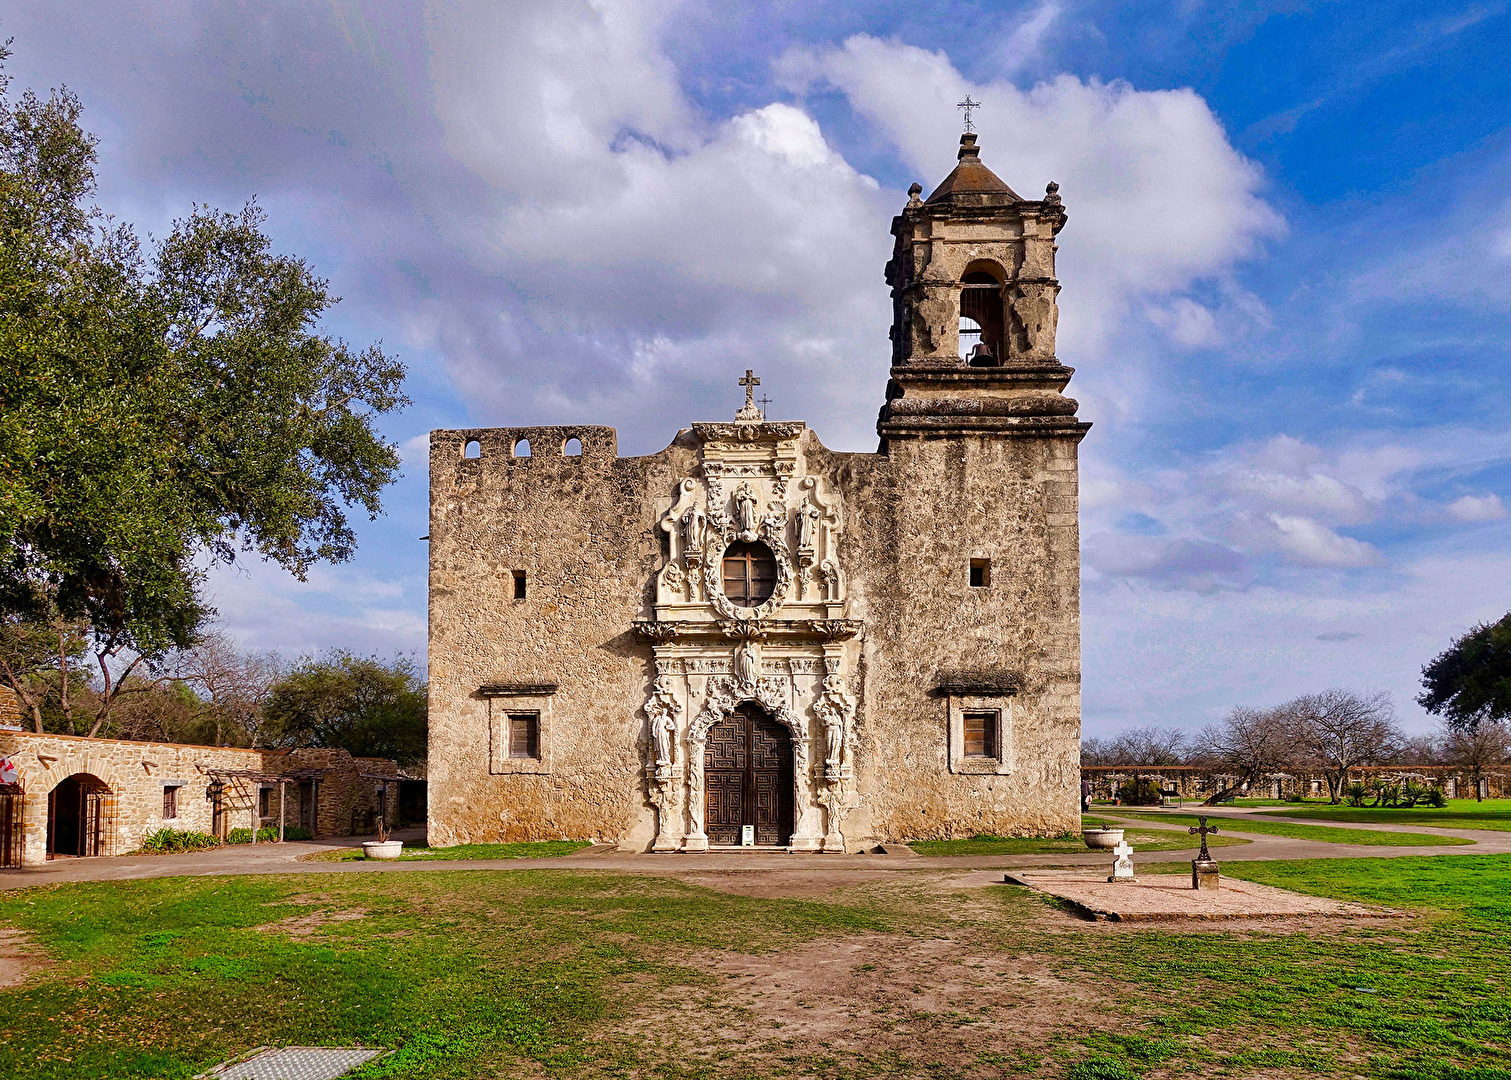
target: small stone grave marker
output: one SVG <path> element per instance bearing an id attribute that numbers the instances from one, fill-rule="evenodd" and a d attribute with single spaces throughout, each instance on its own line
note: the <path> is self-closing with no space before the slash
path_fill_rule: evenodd
<path id="1" fill-rule="evenodd" d="M 1113 849 L 1115 860 L 1112 875 L 1106 880 L 1116 883 L 1136 883 L 1133 866 L 1132 855 L 1133 850 L 1126 840 L 1122 840 Z"/>

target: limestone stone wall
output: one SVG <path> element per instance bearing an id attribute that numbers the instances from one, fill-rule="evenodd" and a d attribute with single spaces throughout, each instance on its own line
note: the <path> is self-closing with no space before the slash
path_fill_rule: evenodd
<path id="1" fill-rule="evenodd" d="M 651 653 L 632 633 L 631 623 L 643 615 L 660 548 L 653 494 L 668 494 L 695 459 L 684 444 L 647 457 L 619 458 L 614 430 L 600 426 L 432 432 L 430 454 L 429 830 L 432 844 L 572 838 L 607 840 L 649 835 L 649 809 L 639 777 L 644 719 L 641 710 Z M 490 741 L 510 708 L 540 710 L 546 758 L 528 770 L 493 773 Z M 484 684 L 554 684 L 560 687 L 552 696 L 490 697 L 479 691 Z M 525 573 L 525 598 L 514 599 L 515 571 Z M 582 444 L 581 456 L 564 456 L 563 447 L 574 437 Z M 514 456 L 519 440 L 529 440 L 531 457 Z M 465 457 L 466 444 L 480 443 L 478 458 Z"/>
<path id="2" fill-rule="evenodd" d="M 657 455 L 618 459 L 612 429 L 562 427 L 433 432 L 431 438 L 430 843 L 588 838 L 646 849 L 658 829 L 647 779 L 647 694 L 656 673 L 651 644 L 631 632 L 633 623 L 653 616 L 655 578 L 666 551 L 656 520 L 677 497 L 679 480 L 697 474 L 699 443 L 690 430 Z M 977 833 L 1056 834 L 1078 828 L 1079 650 L 1075 440 L 971 434 L 948 438 L 890 439 L 886 454 L 832 453 L 808 431 L 801 438 L 806 470 L 844 502 L 838 554 L 850 590 L 846 618 L 863 622 L 857 663 L 846 672 L 855 700 L 854 780 L 840 818 L 846 845 Z M 991 687 L 1011 747 L 1008 759 L 992 771 L 961 771 L 951 752 L 949 686 L 963 680 Z M 500 725 L 511 710 L 540 716 L 540 760 L 520 764 L 499 758 Z M 991 559 L 990 586 L 969 586 L 970 559 Z M 571 436 L 582 440 L 582 458 L 562 457 L 560 446 Z M 526 572 L 526 597 L 513 598 L 516 570 Z M 517 459 L 511 448 L 528 438 L 533 454 Z M 687 699 L 679 722 L 685 727 L 697 701 Z M 475 439 L 482 453 L 468 459 L 464 447 Z"/>
<path id="3" fill-rule="evenodd" d="M 24 864 L 39 864 L 47 860 L 49 793 L 67 778 L 80 774 L 94 777 L 108 789 L 101 855 L 121 854 L 137 849 L 146 836 L 164 827 L 208 833 L 214 831 L 210 770 L 255 770 L 271 774 L 314 767 L 328 770 L 317 786 L 318 835 L 345 835 L 351 832 L 351 809 L 375 806 L 374 784 L 359 775 L 363 771 L 345 750 L 300 750 L 282 752 L 38 734 L 25 731 L 0 730 L 0 756 L 14 761 L 24 795 Z M 222 790 L 223 829 L 250 828 L 259 816 L 259 783 L 250 780 L 228 782 Z M 286 785 L 285 824 L 296 825 L 300 822 L 297 784 Z M 163 787 L 178 786 L 176 817 L 163 818 Z M 273 787 L 268 813 L 259 823 L 276 825 L 279 819 L 279 792 Z M 394 763 L 383 762 L 390 776 Z"/>
<path id="4" fill-rule="evenodd" d="M 846 499 L 852 526 L 841 543 L 852 596 L 850 615 L 866 623 L 857 769 L 862 803 L 850 829 L 891 841 L 976 835 L 1054 835 L 1079 829 L 1079 566 L 1075 440 L 966 435 L 947 438 L 890 440 L 886 455 L 829 454 L 828 472 Z M 963 774 L 951 769 L 946 684 L 963 682 L 1017 690 L 979 705 L 1002 710 L 1011 768 L 999 773 Z M 971 559 L 988 560 L 988 585 L 977 588 L 968 583 Z"/>

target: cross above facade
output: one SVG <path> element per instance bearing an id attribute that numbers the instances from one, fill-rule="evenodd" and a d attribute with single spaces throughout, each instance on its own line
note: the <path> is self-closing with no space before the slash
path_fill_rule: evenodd
<path id="1" fill-rule="evenodd" d="M 1207 816 L 1199 816 L 1199 827 L 1189 827 L 1189 834 L 1201 834 L 1201 842 L 1199 854 L 1196 861 L 1205 862 L 1212 862 L 1207 845 L 1207 835 L 1219 832 L 1219 828 L 1215 826 L 1207 826 Z"/>
<path id="2" fill-rule="evenodd" d="M 761 385 L 761 380 L 753 374 L 753 370 L 747 369 L 743 378 L 739 379 L 739 385 L 745 389 L 745 404 L 736 415 L 736 420 L 742 422 L 759 422 L 764 420 L 764 415 L 760 408 L 755 404 L 754 395 L 755 388 Z"/>
<path id="3" fill-rule="evenodd" d="M 981 103 L 973 101 L 968 93 L 966 97 L 962 102 L 958 103 L 956 107 L 963 110 L 963 118 L 964 130 L 967 132 L 974 132 L 974 127 L 972 119 L 972 110 L 979 108 Z"/>

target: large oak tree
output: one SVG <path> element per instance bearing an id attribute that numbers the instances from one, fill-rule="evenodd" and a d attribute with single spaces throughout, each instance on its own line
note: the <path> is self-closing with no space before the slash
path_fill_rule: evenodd
<path id="1" fill-rule="evenodd" d="M 1428 711 L 1441 716 L 1454 731 L 1473 734 L 1482 723 L 1511 720 L 1511 612 L 1495 623 L 1477 625 L 1422 669 L 1424 692 L 1416 700 Z"/>
<path id="2" fill-rule="evenodd" d="M 90 729 L 96 732 L 132 669 L 194 644 L 209 613 L 200 590 L 207 567 L 249 555 L 272 561 L 301 578 L 315 562 L 348 560 L 356 547 L 347 509 L 378 515 L 381 491 L 397 474 L 399 451 L 375 429 L 376 416 L 405 406 L 402 365 L 376 345 L 357 349 L 319 330 L 321 318 L 338 300 L 303 260 L 275 252 L 255 202 L 235 214 L 195 206 L 162 241 L 147 245 L 94 204 L 96 145 L 80 124 L 81 105 L 68 90 L 15 96 L 0 70 L 0 613 L 28 663 L 40 643 L 86 635 L 104 696 Z M 0 663 L 0 677 L 20 692 L 31 676 Z"/>

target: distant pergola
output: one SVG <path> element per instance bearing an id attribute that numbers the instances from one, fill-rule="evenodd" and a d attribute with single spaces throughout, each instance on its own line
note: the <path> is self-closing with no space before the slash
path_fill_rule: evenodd
<path id="1" fill-rule="evenodd" d="M 233 786 L 243 795 L 248 795 L 249 785 L 277 784 L 279 791 L 279 842 L 283 842 L 285 826 L 286 786 L 289 782 L 299 783 L 320 781 L 329 770 L 316 768 L 272 772 L 256 769 L 241 769 L 201 766 L 202 771 L 208 776 L 212 785 Z M 249 797 L 249 811 L 251 819 L 251 841 L 255 846 L 260 823 L 258 800 L 254 797 Z"/>

